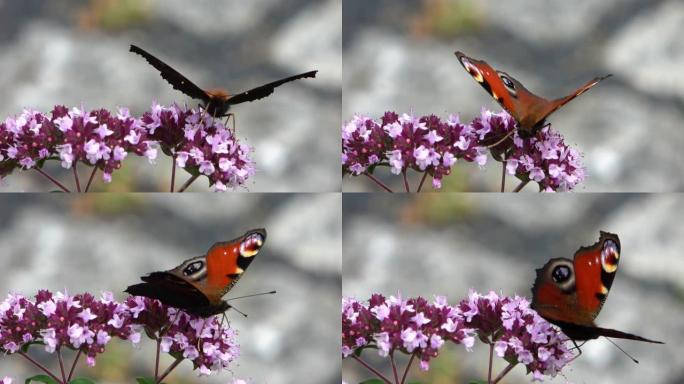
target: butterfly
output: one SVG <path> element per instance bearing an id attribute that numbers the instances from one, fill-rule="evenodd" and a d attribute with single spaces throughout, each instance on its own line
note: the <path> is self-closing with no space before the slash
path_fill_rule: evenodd
<path id="1" fill-rule="evenodd" d="M 484 61 L 471 58 L 459 51 L 454 53 L 463 67 L 517 122 L 520 136 L 526 138 L 534 135 L 546 125 L 546 118 L 561 107 L 612 75 L 597 77 L 589 81 L 568 95 L 554 100 L 548 100 L 534 94 L 528 90 L 516 79 L 504 72 L 496 70 Z"/>
<path id="2" fill-rule="evenodd" d="M 222 117 L 229 116 L 228 111 L 232 105 L 264 98 L 272 94 L 275 88 L 292 81 L 304 78 L 316 78 L 317 70 L 307 72 L 285 78 L 239 93 L 232 95 L 222 89 L 204 90 L 196 85 L 184 76 L 162 61 L 143 49 L 134 45 L 130 45 L 130 51 L 139 55 L 146 59 L 148 63 L 158 70 L 163 78 L 177 90 L 182 92 L 193 99 L 201 100 L 203 104 L 201 105 L 212 117 Z"/>
<path id="3" fill-rule="evenodd" d="M 167 305 L 181 309 L 188 313 L 203 317 L 207 317 L 222 313 L 232 307 L 222 297 L 235 285 L 265 243 L 266 237 L 266 229 L 255 229 L 247 231 L 244 235 L 232 240 L 213 244 L 205 255 L 190 258 L 171 270 L 150 273 L 149 275 L 141 277 L 142 283 L 129 286 L 125 292 L 135 296 L 143 296 L 158 300 Z"/>
<path id="4" fill-rule="evenodd" d="M 557 325 L 573 342 L 578 349 L 576 341 L 591 340 L 602 336 L 612 338 L 626 339 L 659 344 L 664 343 L 613 329 L 597 327 L 594 322 L 606 299 L 617 271 L 620 258 L 620 242 L 617 235 L 601 231 L 599 241 L 591 246 L 579 247 L 572 260 L 565 258 L 555 258 L 550 260 L 541 268 L 536 270 L 537 274 L 532 290 L 533 298 L 531 306 L 538 314 L 551 323 Z"/>

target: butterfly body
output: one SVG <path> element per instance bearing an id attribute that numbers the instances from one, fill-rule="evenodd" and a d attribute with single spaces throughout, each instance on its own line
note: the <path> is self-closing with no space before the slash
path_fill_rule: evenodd
<path id="1" fill-rule="evenodd" d="M 142 283 L 129 286 L 125 291 L 136 296 L 143 296 L 159 300 L 164 304 L 181 309 L 189 313 L 205 317 L 221 313 L 227 310 L 231 306 L 221 298 L 235 285 L 264 244 L 267 232 L 263 229 L 255 229 L 249 231 L 242 236 L 227 242 L 216 242 L 204 255 L 191 258 L 174 268 L 166 271 L 154 272 L 141 278 Z"/>
<path id="2" fill-rule="evenodd" d="M 204 90 L 196 85 L 191 81 L 174 69 L 159 59 L 143 49 L 134 45 L 130 45 L 130 51 L 139 55 L 146 59 L 147 62 L 159 71 L 161 76 L 175 89 L 180 91 L 194 99 L 200 100 L 203 104 L 201 104 L 209 114 L 215 117 L 223 117 L 228 115 L 228 111 L 232 105 L 264 98 L 273 93 L 275 88 L 288 82 L 304 78 L 315 78 L 317 71 L 310 71 L 275 81 L 249 90 L 241 93 L 231 94 L 222 89 Z"/>
<path id="3" fill-rule="evenodd" d="M 595 339 L 601 336 L 656 343 L 660 342 L 624 332 L 606 328 L 597 327 L 594 322 L 606 299 L 617 271 L 620 258 L 620 242 L 617 235 L 601 231 L 598 242 L 590 246 L 580 248 L 575 254 L 573 259 L 559 258 L 551 259 L 541 268 L 537 270 L 537 276 L 532 289 L 533 299 L 531 307 L 542 317 L 559 327 L 572 340 L 586 340 Z"/>
<path id="4" fill-rule="evenodd" d="M 522 137 L 528 137 L 537 133 L 546 123 L 547 117 L 558 109 L 611 75 L 595 78 L 580 87 L 567 96 L 552 100 L 548 100 L 533 93 L 523 86 L 523 84 L 505 72 L 496 70 L 484 61 L 471 58 L 457 50 L 455 54 L 463 67 L 518 123 L 519 132 Z"/>

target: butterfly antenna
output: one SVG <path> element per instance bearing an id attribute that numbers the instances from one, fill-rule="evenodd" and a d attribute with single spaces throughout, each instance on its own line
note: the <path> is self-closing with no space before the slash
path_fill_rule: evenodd
<path id="1" fill-rule="evenodd" d="M 246 318 L 249 316 L 245 313 L 241 311 L 234 306 L 231 305 L 230 307 L 237 312 L 242 315 Z M 224 315 L 225 317 L 225 312 Z"/>
<path id="2" fill-rule="evenodd" d="M 631 359 L 634 363 L 638 364 L 639 362 L 639 361 L 622 349 L 619 345 L 614 342 L 609 338 L 605 338 L 609 341 L 616 347 L 624 354 Z"/>
<path id="3" fill-rule="evenodd" d="M 258 293 L 235 297 L 227 299 L 224 301 L 229 301 L 246 298 L 264 295 L 276 294 L 276 292 L 274 289 L 273 291 L 265 292 Z"/>

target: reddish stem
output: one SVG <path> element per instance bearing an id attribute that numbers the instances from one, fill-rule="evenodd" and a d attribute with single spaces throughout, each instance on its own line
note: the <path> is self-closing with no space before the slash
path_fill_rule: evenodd
<path id="1" fill-rule="evenodd" d="M 408 373 L 415 357 L 415 351 L 411 356 L 404 372 L 402 377 L 401 384 L 404 384 Z"/>
<path id="2" fill-rule="evenodd" d="M 89 190 L 92 182 L 96 173 L 98 168 L 95 166 L 93 166 L 93 171 L 92 171 L 86 186 L 85 190 L 86 194 Z"/>
<path id="3" fill-rule="evenodd" d="M 372 367 L 362 360 L 357 356 L 352 354 L 351 357 L 354 359 L 373 373 L 387 384 L 392 384 L 391 380 L 390 380 L 381 373 Z"/>
<path id="4" fill-rule="evenodd" d="M 510 363 L 492 382 L 492 384 L 496 384 L 509 372 L 515 367 L 517 363 Z"/>
<path id="5" fill-rule="evenodd" d="M 161 339 L 157 339 L 155 366 L 155 371 L 154 375 L 155 381 L 158 379 L 160 355 L 160 345 Z"/>
<path id="6" fill-rule="evenodd" d="M 407 178 L 407 174 L 406 169 L 403 169 L 402 173 L 403 177 L 404 184 L 405 188 L 405 192 L 410 193 L 410 190 Z"/>
<path id="7" fill-rule="evenodd" d="M 506 165 L 507 163 L 505 159 L 502 162 L 502 167 L 501 184 L 501 188 L 500 192 L 504 193 L 505 189 L 506 169 Z"/>
<path id="8" fill-rule="evenodd" d="M 71 381 L 71 379 L 75 370 L 75 368 L 82 352 L 83 351 L 79 349 L 74 360 L 68 376 L 67 378 L 67 382 Z"/>
<path id="9" fill-rule="evenodd" d="M 176 169 L 176 159 L 177 155 L 174 153 L 172 157 L 172 168 L 171 179 L 170 192 L 174 192 L 175 183 Z"/>
<path id="10" fill-rule="evenodd" d="M 173 371 L 183 360 L 183 358 L 179 358 L 174 361 L 166 370 L 156 381 L 157 384 L 161 383 L 165 377 Z"/>
<path id="11" fill-rule="evenodd" d="M 417 192 L 420 192 L 427 177 L 428 173 L 426 172 L 425 171 L 421 179 L 421 180 L 417 189 Z"/>
<path id="12" fill-rule="evenodd" d="M 63 384 L 64 383 L 52 373 L 45 367 L 38 362 L 33 359 L 25 353 L 21 351 L 16 352 L 25 358 L 35 365 L 37 367 L 43 371 L 57 382 L 61 384 Z"/>
<path id="13" fill-rule="evenodd" d="M 71 191 L 67 188 L 62 184 L 51 176 L 39 168 L 32 168 L 34 169 L 42 175 L 47 178 L 65 192 L 69 193 Z"/>
<path id="14" fill-rule="evenodd" d="M 393 191 L 386 185 L 376 178 L 371 174 L 364 172 L 364 175 L 368 177 L 382 188 L 388 192 L 393 193 Z"/>
<path id="15" fill-rule="evenodd" d="M 528 181 L 523 181 L 512 191 L 515 193 L 519 192 L 528 184 L 530 180 L 526 180 Z"/>
<path id="16" fill-rule="evenodd" d="M 64 368 L 63 360 L 60 347 L 59 349 L 58 347 L 57 352 L 58 360 L 60 368 L 62 378 L 63 382 L 66 382 L 66 376 Z"/>
<path id="17" fill-rule="evenodd" d="M 398 373 L 396 368 L 396 364 L 393 356 L 393 352 L 391 353 L 390 354 L 390 358 L 393 374 L 395 382 L 396 383 L 398 384 L 399 382 Z"/>
<path id="18" fill-rule="evenodd" d="M 80 182 L 77 170 L 77 161 L 74 161 L 72 168 L 72 169 L 74 176 L 77 190 L 80 194 L 81 190 Z"/>
<path id="19" fill-rule="evenodd" d="M 184 183 L 178 191 L 180 193 L 184 192 L 199 176 L 199 174 L 193 176 Z"/>
<path id="20" fill-rule="evenodd" d="M 494 344 L 490 343 L 489 360 L 488 378 L 487 381 L 488 384 L 492 384 L 492 376 L 493 360 Z"/>

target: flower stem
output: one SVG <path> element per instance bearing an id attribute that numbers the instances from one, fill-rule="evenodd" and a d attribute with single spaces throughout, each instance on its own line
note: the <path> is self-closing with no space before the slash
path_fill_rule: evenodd
<path id="1" fill-rule="evenodd" d="M 405 192 L 410 193 L 410 190 L 407 178 L 407 174 L 406 169 L 403 169 L 402 173 L 403 177 L 404 184 L 405 188 Z"/>
<path id="2" fill-rule="evenodd" d="M 39 168 L 32 168 L 34 169 L 42 175 L 47 178 L 65 192 L 69 193 L 71 191 L 67 188 L 62 184 L 51 176 Z"/>
<path id="3" fill-rule="evenodd" d="M 502 168 L 501 183 L 501 187 L 500 192 L 504 193 L 505 189 L 506 169 L 506 165 L 507 163 L 505 159 L 502 162 Z"/>
<path id="4" fill-rule="evenodd" d="M 177 359 L 176 359 L 156 381 L 157 384 L 161 383 L 166 376 L 172 372 L 183 360 L 183 358 L 179 358 Z"/>
<path id="5" fill-rule="evenodd" d="M 518 364 L 516 363 L 509 363 L 509 364 L 492 382 L 492 384 L 496 384 L 508 373 Z"/>
<path id="6" fill-rule="evenodd" d="M 351 357 L 353 358 L 362 365 L 372 372 L 387 384 L 392 384 L 391 380 L 390 380 L 381 373 L 372 367 L 355 355 L 352 354 Z"/>
<path id="7" fill-rule="evenodd" d="M 85 190 L 86 194 L 88 192 L 92 182 L 96 173 L 98 168 L 95 166 L 93 166 L 93 171 L 92 171 L 86 186 Z"/>
<path id="8" fill-rule="evenodd" d="M 66 383 L 66 378 L 61 350 L 62 349 L 58 348 L 57 351 L 58 360 L 60 368 L 62 379 L 62 381 Z"/>
<path id="9" fill-rule="evenodd" d="M 170 192 L 174 192 L 175 181 L 176 169 L 176 156 L 178 156 L 174 153 L 172 157 L 172 168 L 171 179 Z"/>
<path id="10" fill-rule="evenodd" d="M 427 177 L 427 172 L 424 172 L 423 176 L 422 176 L 421 180 L 417 189 L 417 192 L 420 192 Z"/>
<path id="11" fill-rule="evenodd" d="M 156 346 L 156 351 L 155 366 L 155 370 L 154 377 L 156 381 L 158 379 L 160 354 L 160 345 L 161 339 L 157 339 Z"/>
<path id="12" fill-rule="evenodd" d="M 402 376 L 401 383 L 399 384 L 404 384 L 408 373 L 415 357 L 415 353 L 416 352 L 412 353 L 408 363 L 404 372 Z"/>
<path id="13" fill-rule="evenodd" d="M 512 191 L 516 193 L 521 191 L 529 182 L 529 180 L 525 180 L 527 181 L 523 181 Z"/>
<path id="14" fill-rule="evenodd" d="M 488 384 L 492 384 L 492 376 L 493 360 L 494 344 L 490 343 L 489 345 L 490 347 L 489 356 L 489 360 L 488 377 L 487 382 Z"/>
<path id="15" fill-rule="evenodd" d="M 199 174 L 195 175 L 194 175 L 185 182 L 178 191 L 180 193 L 184 192 L 198 177 L 199 179 Z"/>
<path id="16" fill-rule="evenodd" d="M 393 193 L 393 192 L 388 186 L 383 183 L 378 179 L 373 176 L 373 175 L 366 172 L 364 172 L 364 175 L 368 177 L 382 188 L 388 192 Z"/>
<path id="17" fill-rule="evenodd" d="M 81 193 L 81 189 L 80 182 L 77 170 L 77 161 L 74 161 L 72 168 L 75 180 L 76 188 L 77 188 L 77 192 Z"/>
<path id="18" fill-rule="evenodd" d="M 75 370 L 75 368 L 82 352 L 83 351 L 79 349 L 75 357 L 71 368 L 69 374 L 67 378 L 67 382 L 71 381 L 71 379 Z"/>
<path id="19" fill-rule="evenodd" d="M 397 373 L 396 363 L 393 356 L 393 352 L 391 353 L 390 354 L 390 359 L 395 383 L 399 384 L 398 371 Z"/>
<path id="20" fill-rule="evenodd" d="M 37 367 L 43 371 L 57 382 L 61 384 L 63 384 L 64 383 L 52 373 L 45 367 L 38 362 L 33 359 L 25 353 L 21 351 L 16 352 L 25 358 L 35 365 Z"/>

